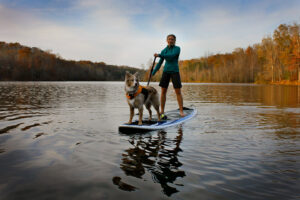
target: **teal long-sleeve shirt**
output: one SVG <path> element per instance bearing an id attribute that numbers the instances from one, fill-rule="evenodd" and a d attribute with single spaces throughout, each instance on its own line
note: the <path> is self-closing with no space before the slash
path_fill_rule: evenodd
<path id="1" fill-rule="evenodd" d="M 162 50 L 160 54 L 159 55 L 160 59 L 156 66 L 155 67 L 152 73 L 152 75 L 156 75 L 155 74 L 160 68 L 164 60 L 166 60 L 165 65 L 163 71 L 164 72 L 170 73 L 179 72 L 178 60 L 180 52 L 180 47 L 175 45 L 173 46 L 168 46 Z"/>

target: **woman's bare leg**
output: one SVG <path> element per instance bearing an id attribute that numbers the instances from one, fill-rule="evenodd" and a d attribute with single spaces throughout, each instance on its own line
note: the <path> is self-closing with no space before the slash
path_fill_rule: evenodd
<path id="1" fill-rule="evenodd" d="M 167 88 L 165 88 L 161 87 L 161 114 L 165 113 L 164 112 L 165 104 L 166 100 Z"/>
<path id="2" fill-rule="evenodd" d="M 181 88 L 175 88 L 174 87 L 177 98 L 178 103 L 180 111 L 180 115 L 183 117 L 184 116 L 183 109 L 183 100 L 181 92 Z"/>

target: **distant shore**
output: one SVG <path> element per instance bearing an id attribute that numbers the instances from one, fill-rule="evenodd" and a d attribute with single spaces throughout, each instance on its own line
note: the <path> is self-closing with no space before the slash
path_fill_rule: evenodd
<path id="1" fill-rule="evenodd" d="M 285 81 L 275 82 L 251 82 L 247 83 L 243 82 L 204 82 L 195 81 L 183 82 L 181 83 L 209 83 L 228 84 L 258 84 L 277 85 L 299 85 L 300 87 L 300 82 L 296 81 L 291 81 L 283 80 Z M 27 81 L 21 80 L 0 80 L 0 84 L 2 82 L 100 82 L 96 80 L 81 80 L 83 81 L 77 80 L 37 80 L 25 80 Z M 121 80 L 105 80 L 103 81 L 99 81 L 102 82 L 124 82 Z M 159 83 L 159 81 L 150 81 L 153 83 Z M 141 80 L 141 82 L 147 82 L 147 80 Z"/>

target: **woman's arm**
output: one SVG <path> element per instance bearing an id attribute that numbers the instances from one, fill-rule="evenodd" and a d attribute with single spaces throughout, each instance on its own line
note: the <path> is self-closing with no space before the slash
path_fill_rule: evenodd
<path id="1" fill-rule="evenodd" d="M 152 73 L 153 77 L 155 74 L 160 68 L 164 60 L 164 58 L 160 56 L 160 60 L 159 61 L 155 67 Z"/>

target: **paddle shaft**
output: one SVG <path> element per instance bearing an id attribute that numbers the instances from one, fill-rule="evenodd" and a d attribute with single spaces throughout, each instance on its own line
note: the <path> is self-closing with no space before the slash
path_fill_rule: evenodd
<path id="1" fill-rule="evenodd" d="M 152 76 L 153 68 L 155 64 L 156 57 L 154 57 L 154 60 L 151 68 L 149 77 L 147 85 L 148 87 Z"/>

